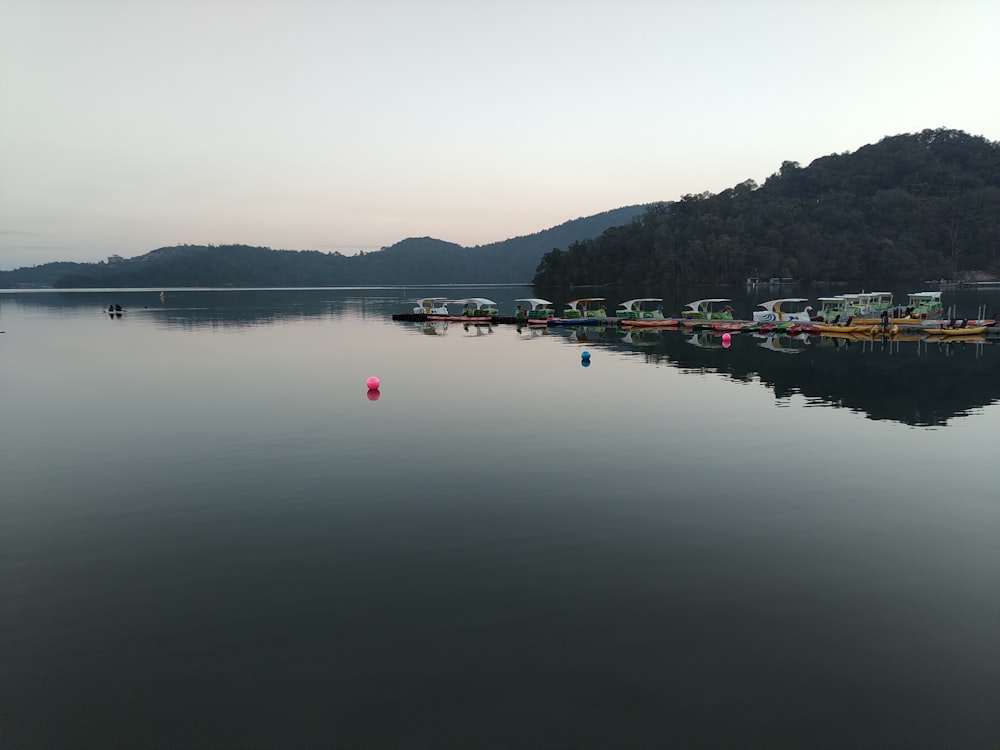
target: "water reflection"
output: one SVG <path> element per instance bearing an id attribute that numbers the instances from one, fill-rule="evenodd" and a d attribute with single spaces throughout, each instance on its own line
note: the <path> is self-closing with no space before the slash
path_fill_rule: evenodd
<path id="1" fill-rule="evenodd" d="M 503 331 L 518 339 L 613 350 L 655 366 L 666 366 L 686 372 L 711 373 L 738 381 L 759 380 L 780 399 L 795 393 L 828 405 L 850 409 L 869 417 L 922 426 L 938 425 L 1000 400 L 1000 352 L 992 340 L 981 336 L 937 341 L 904 332 L 890 339 L 848 336 L 798 337 L 733 334 L 728 348 L 719 334 L 708 331 L 684 332 L 656 329 L 626 330 L 616 326 L 553 328 L 505 325 L 450 325 L 446 323 L 396 323 L 395 328 L 417 336 L 487 339 Z M 113 325 L 129 326 L 135 322 L 175 329 L 217 329 L 280 325 L 312 320 L 354 321 L 368 319 L 389 322 L 393 314 L 412 308 L 409 301 L 432 290 L 402 289 L 227 290 L 145 290 L 108 290 L 81 292 L 0 293 L 0 312 L 91 314 L 111 319 Z M 512 309 L 517 298 L 526 296 L 525 286 L 490 290 L 501 310 Z M 473 295 L 479 288 L 448 289 L 449 296 Z M 108 313 L 108 306 L 121 305 L 122 313 Z"/>
<path id="2" fill-rule="evenodd" d="M 757 346 L 766 350 L 784 354 L 798 354 L 806 350 L 812 343 L 812 339 L 809 335 L 803 334 L 792 336 L 788 336 L 776 334 L 770 334 L 764 335 L 752 334 L 753 338 L 764 339 Z"/>
<path id="3" fill-rule="evenodd" d="M 539 340 L 551 335 L 550 329 L 546 326 L 517 325 L 515 329 L 519 339 L 526 340 Z"/>
<path id="4" fill-rule="evenodd" d="M 464 323 L 462 325 L 462 329 L 465 335 L 475 337 L 480 337 L 493 334 L 494 330 L 494 326 L 487 324 L 476 324 Z"/>
<path id="5" fill-rule="evenodd" d="M 1000 400 L 1000 353 L 991 340 L 978 337 L 974 340 L 950 341 L 907 336 L 885 339 L 739 334 L 732 335 L 730 348 L 725 347 L 721 335 L 713 332 L 645 331 L 638 338 L 634 332 L 599 336 L 589 328 L 588 344 L 639 355 L 649 364 L 674 368 L 693 373 L 713 372 L 738 381 L 760 380 L 780 399 L 796 393 L 826 405 L 847 408 L 877 420 L 890 420 L 916 426 L 939 425 Z M 578 332 L 553 331 L 570 341 L 579 342 Z M 793 358 L 778 354 L 797 354 Z"/>
<path id="6" fill-rule="evenodd" d="M 426 322 L 420 326 L 420 332 L 425 335 L 437 336 L 446 334 L 448 329 L 448 322 Z"/>
<path id="7" fill-rule="evenodd" d="M 428 294 L 427 288 L 392 288 L 248 289 L 169 289 L 57 291 L 23 291 L 0 293 L 0 299 L 23 311 L 40 310 L 68 312 L 94 311 L 106 315 L 109 306 L 121 306 L 123 317 L 140 316 L 160 327 L 191 329 L 241 328 L 281 324 L 298 320 L 336 320 L 348 318 L 390 318 L 395 313 L 412 311 L 412 298 Z M 495 295 L 504 310 L 513 310 L 513 299 L 524 287 L 502 287 L 502 293 Z M 453 287 L 448 289 L 449 296 L 470 296 L 482 287 Z"/>
<path id="8" fill-rule="evenodd" d="M 691 333 L 686 332 L 681 335 L 685 335 L 686 343 L 702 349 L 720 349 L 724 348 L 722 342 L 721 336 L 705 331 L 700 331 Z"/>

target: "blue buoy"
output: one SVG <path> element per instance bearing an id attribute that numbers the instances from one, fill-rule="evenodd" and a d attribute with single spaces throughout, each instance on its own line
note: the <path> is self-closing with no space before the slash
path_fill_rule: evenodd
<path id="1" fill-rule="evenodd" d="M 584 360 L 589 361 L 591 356 L 590 352 L 586 350 L 584 350 L 581 354 L 581 358 Z"/>

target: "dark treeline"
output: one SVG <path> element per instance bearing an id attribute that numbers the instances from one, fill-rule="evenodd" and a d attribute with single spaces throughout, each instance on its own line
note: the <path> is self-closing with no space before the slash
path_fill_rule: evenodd
<path id="1" fill-rule="evenodd" d="M 751 179 L 718 194 L 687 195 L 677 203 L 652 207 L 631 223 L 545 254 L 533 280 L 537 286 L 558 286 L 618 283 L 651 285 L 740 282 L 749 277 L 788 277 L 805 281 L 913 280 L 949 277 L 966 270 L 1000 270 L 1000 144 L 956 130 L 939 129 L 889 137 L 849 154 L 836 154 L 816 159 L 807 168 L 788 161 L 760 187 Z"/>
<path id="2" fill-rule="evenodd" d="M 471 283 L 528 283 L 544 253 L 554 247 L 565 247 L 578 240 L 597 236 L 609 227 L 623 224 L 642 214 L 646 206 L 630 206 L 574 220 L 534 234 L 471 248 L 431 238 L 410 238 L 378 251 L 349 256 L 334 252 L 281 250 L 243 245 L 186 245 L 157 249 L 138 257 L 110 263 L 53 263 L 0 273 L 0 287 L 49 286 L 60 288 L 131 287 L 204 287 L 217 286 L 258 287 L 454 284 Z"/>

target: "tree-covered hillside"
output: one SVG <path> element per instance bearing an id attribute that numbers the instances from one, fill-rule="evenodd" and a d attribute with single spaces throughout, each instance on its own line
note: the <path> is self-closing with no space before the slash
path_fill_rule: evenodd
<path id="1" fill-rule="evenodd" d="M 969 269 L 1000 271 L 1000 144 L 956 130 L 941 129 L 884 138 L 855 152 L 817 158 L 806 168 L 788 161 L 760 187 L 750 180 L 717 194 L 687 195 L 677 203 L 652 207 L 631 223 L 544 255 L 533 282 L 547 286 L 616 283 L 646 284 L 738 282 L 748 277 L 790 277 L 807 281 L 909 280 L 948 277 Z"/>
<path id="2" fill-rule="evenodd" d="M 243 245 L 206 246 L 192 245 L 161 248 L 138 257 L 110 263 L 54 263 L 0 273 L 0 288 L 23 285 L 71 288 L 116 287 L 303 286 L 397 285 L 483 283 L 528 283 L 545 251 L 599 235 L 607 228 L 629 222 L 644 211 L 646 206 L 630 206 L 571 221 L 537 233 L 471 249 L 432 238 L 409 238 L 383 250 L 348 256 L 339 253 L 281 250 Z"/>

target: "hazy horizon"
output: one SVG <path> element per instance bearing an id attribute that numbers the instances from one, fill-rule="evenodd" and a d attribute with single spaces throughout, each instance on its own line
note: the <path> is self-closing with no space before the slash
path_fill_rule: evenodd
<path id="1" fill-rule="evenodd" d="M 787 159 L 805 164 L 828 154 L 852 151 L 887 136 L 946 126 L 995 140 L 1000 136 L 1000 103 L 992 95 L 1000 60 L 993 36 L 1000 20 L 1000 6 L 985 1 L 852 3 L 724 2 L 694 6 L 678 2 L 426 2 L 326 3 L 306 0 L 248 5 L 234 1 L 126 4 L 108 0 L 0 0 L 0 270 L 61 260 L 92 262 L 178 244 L 241 244 L 350 253 L 380 249 L 410 237 L 428 236 L 470 247 L 530 234 L 579 218 L 630 205 L 675 200 L 687 193 L 717 192 L 750 178 L 762 182 Z"/>

